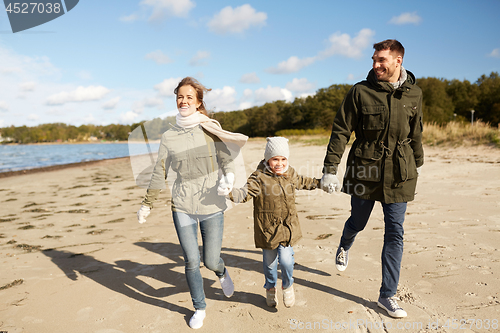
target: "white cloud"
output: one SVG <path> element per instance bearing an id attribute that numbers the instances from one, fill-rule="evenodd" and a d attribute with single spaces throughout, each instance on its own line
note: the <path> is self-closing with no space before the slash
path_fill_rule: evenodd
<path id="1" fill-rule="evenodd" d="M 177 77 L 179 78 L 172 78 L 166 79 L 160 83 L 154 86 L 154 89 L 158 91 L 159 95 L 165 97 L 170 97 L 174 96 L 174 90 L 182 79 L 183 78 Z"/>
<path id="2" fill-rule="evenodd" d="M 261 82 L 260 79 L 254 71 L 253 73 L 249 73 L 245 74 L 242 75 L 239 81 L 241 83 L 252 84 L 256 84 Z"/>
<path id="3" fill-rule="evenodd" d="M 152 13 L 150 17 L 149 16 L 149 21 L 161 21 L 170 16 L 182 17 L 186 17 L 191 9 L 195 7 L 195 3 L 190 0 L 142 0 L 141 5 L 148 6 L 152 8 Z"/>
<path id="4" fill-rule="evenodd" d="M 125 22 L 133 22 L 139 19 L 139 16 L 136 14 L 130 14 L 132 15 L 124 16 L 120 17 L 120 21 Z"/>
<path id="5" fill-rule="evenodd" d="M 86 87 L 80 86 L 76 90 L 69 92 L 61 92 L 48 97 L 46 103 L 48 105 L 61 105 L 72 102 L 83 102 L 99 100 L 103 98 L 107 94 L 111 91 L 103 86 L 90 86 Z"/>
<path id="6" fill-rule="evenodd" d="M 6 102 L 4 101 L 0 101 L 0 112 L 4 112 L 9 110 L 9 108 Z"/>
<path id="7" fill-rule="evenodd" d="M 0 119 L 0 127 L 4 127 L 4 120 L 2 119 Z"/>
<path id="8" fill-rule="evenodd" d="M 89 113 L 88 115 L 84 117 L 84 123 L 86 123 L 86 124 L 95 122 L 95 118 L 94 118 L 93 114 Z"/>
<path id="9" fill-rule="evenodd" d="M 307 78 L 303 78 L 299 79 L 295 78 L 291 81 L 293 82 L 288 82 L 286 85 L 286 89 L 295 93 L 303 93 L 310 92 L 314 90 L 315 90 L 315 84 L 308 81 Z"/>
<path id="10" fill-rule="evenodd" d="M 239 110 L 242 110 L 251 108 L 253 106 L 251 102 L 241 102 L 239 105 Z"/>
<path id="11" fill-rule="evenodd" d="M 208 22 L 208 26 L 210 30 L 218 34 L 235 33 L 241 33 L 253 26 L 263 26 L 266 24 L 267 14 L 263 12 L 256 12 L 256 10 L 248 4 L 246 4 L 239 7 L 233 8 L 230 6 L 225 7 Z"/>
<path id="12" fill-rule="evenodd" d="M 372 37 L 374 36 L 375 32 L 369 29 L 362 29 L 355 38 L 351 38 L 350 35 L 337 32 L 333 34 L 329 37 L 329 44 L 328 48 L 320 52 L 315 56 L 303 58 L 301 59 L 295 56 L 291 56 L 288 60 L 280 62 L 277 67 L 268 68 L 266 71 L 272 74 L 287 74 L 297 72 L 303 68 L 312 64 L 317 61 L 336 55 L 341 55 L 350 58 L 358 58 L 362 56 L 362 51 L 370 46 Z"/>
<path id="13" fill-rule="evenodd" d="M 15 75 L 25 81 L 31 80 L 35 76 L 39 77 L 44 76 L 58 75 L 60 72 L 50 61 L 48 57 L 40 56 L 31 57 L 18 54 L 8 49 L 0 47 L 0 59 L 2 59 L 0 66 L 0 73 L 7 75 Z"/>
<path id="14" fill-rule="evenodd" d="M 285 100 L 291 102 L 294 95 L 287 89 L 282 88 L 278 87 L 274 87 L 268 86 L 267 88 L 263 88 L 257 89 L 254 93 L 254 101 L 258 104 L 262 104 L 279 100 Z"/>
<path id="15" fill-rule="evenodd" d="M 422 18 L 415 12 L 412 13 L 406 12 L 398 16 L 394 16 L 389 22 L 391 24 L 400 25 L 411 24 L 418 25 L 422 20 Z"/>
<path id="16" fill-rule="evenodd" d="M 104 103 L 102 106 L 103 109 L 110 110 L 115 109 L 117 105 L 121 98 L 120 97 L 116 97 L 116 98 L 111 99 Z"/>
<path id="17" fill-rule="evenodd" d="M 298 96 L 300 98 L 306 98 L 310 96 L 313 96 L 317 93 L 303 93 Z"/>
<path id="18" fill-rule="evenodd" d="M 300 59 L 296 56 L 292 56 L 287 60 L 279 63 L 277 67 L 271 68 L 266 69 L 267 72 L 274 74 L 285 74 L 297 72 L 303 68 L 310 65 L 316 61 L 316 57 L 311 57 Z"/>
<path id="19" fill-rule="evenodd" d="M 21 84 L 20 85 L 19 87 L 21 91 L 26 92 L 30 92 L 35 90 L 36 83 L 32 81 L 28 81 L 30 82 L 25 82 Z"/>
<path id="20" fill-rule="evenodd" d="M 253 96 L 253 91 L 250 89 L 245 89 L 243 93 L 243 99 L 251 99 Z"/>
<path id="21" fill-rule="evenodd" d="M 45 112 L 45 114 L 55 116 L 60 116 L 65 114 L 65 111 L 62 109 L 51 108 Z"/>
<path id="22" fill-rule="evenodd" d="M 206 51 L 198 51 L 194 57 L 192 58 L 191 59 L 189 63 L 192 66 L 202 66 L 207 65 L 207 62 L 202 60 L 209 58 L 210 56 L 210 52 Z"/>
<path id="23" fill-rule="evenodd" d="M 138 114 L 132 111 L 127 111 L 129 112 L 123 113 L 120 115 L 120 119 L 121 123 L 131 123 L 135 121 L 135 120 L 138 116 Z"/>
<path id="24" fill-rule="evenodd" d="M 352 38 L 347 34 L 342 34 L 339 32 L 332 34 L 329 38 L 329 42 L 330 44 L 328 48 L 318 54 L 318 57 L 322 59 L 336 55 L 340 55 L 344 56 L 348 58 L 360 58 L 362 55 L 362 51 L 371 45 L 372 37 L 376 34 L 373 30 L 365 28 L 361 30 L 356 37 Z"/>
<path id="25" fill-rule="evenodd" d="M 160 109 L 164 106 L 163 99 L 156 97 L 148 97 L 150 98 L 145 98 L 142 100 L 134 103 L 133 105 L 133 109 L 132 111 L 137 114 L 139 114 L 143 113 L 145 108 L 151 108 L 156 107 Z"/>
<path id="26" fill-rule="evenodd" d="M 147 54 L 145 57 L 147 59 L 155 61 L 158 64 L 166 64 L 174 62 L 165 54 L 162 51 L 158 50 Z"/>
<path id="27" fill-rule="evenodd" d="M 26 118 L 30 121 L 35 121 L 39 119 L 39 116 L 36 114 L 30 113 L 32 114 L 29 114 Z"/>
<path id="28" fill-rule="evenodd" d="M 82 70 L 78 73 L 78 77 L 81 79 L 86 80 L 90 80 L 92 79 L 92 75 L 89 71 L 83 70 Z"/>
<path id="29" fill-rule="evenodd" d="M 208 109 L 212 109 L 214 108 L 218 111 L 232 111 L 237 109 L 236 102 L 236 97 L 237 93 L 234 87 L 225 86 L 221 89 L 213 89 L 208 93 L 204 99 Z"/>
<path id="30" fill-rule="evenodd" d="M 500 58 L 500 48 L 498 48 L 494 49 L 490 54 L 487 55 L 490 57 L 496 58 Z"/>

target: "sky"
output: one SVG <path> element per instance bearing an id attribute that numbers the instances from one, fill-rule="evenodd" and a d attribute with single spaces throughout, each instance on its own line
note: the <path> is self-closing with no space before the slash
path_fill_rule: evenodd
<path id="1" fill-rule="evenodd" d="M 4 5 L 0 11 L 0 127 L 53 123 L 106 125 L 111 124 L 128 124 L 177 114 L 173 90 L 182 77 L 193 76 L 211 90 L 205 97 L 207 108 L 215 112 L 240 110 L 278 100 L 292 101 L 296 98 L 312 95 L 319 89 L 335 84 L 353 84 L 365 78 L 372 65 L 373 44 L 386 39 L 398 39 L 406 49 L 403 66 L 418 78 L 429 77 L 475 81 L 481 76 L 500 71 L 500 0 L 371 1 L 303 0 L 244 1 L 154 0 L 80 0 L 75 8 L 54 20 L 25 31 L 13 34 Z"/>

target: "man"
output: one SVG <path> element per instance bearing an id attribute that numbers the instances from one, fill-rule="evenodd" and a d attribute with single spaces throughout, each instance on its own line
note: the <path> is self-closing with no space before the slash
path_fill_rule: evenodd
<path id="1" fill-rule="evenodd" d="M 403 250 L 403 224 L 408 200 L 412 201 L 414 197 L 418 174 L 423 163 L 422 132 L 422 91 L 416 84 L 414 75 L 403 68 L 404 47 L 396 40 L 386 40 L 374 45 L 373 66 L 365 80 L 355 84 L 346 96 L 335 118 L 323 168 L 322 188 L 329 193 L 340 190 L 341 185 L 336 175 L 346 145 L 353 130 L 356 137 L 348 156 L 342 191 L 351 195 L 351 215 L 345 224 L 336 257 L 336 266 L 339 271 L 344 271 L 348 264 L 348 253 L 358 232 L 364 229 L 376 201 L 380 202 L 383 209 L 385 226 L 384 243 L 382 254 L 382 281 L 378 305 L 387 311 L 390 316 L 397 318 L 407 317 L 407 313 L 398 305 L 396 296 Z"/>

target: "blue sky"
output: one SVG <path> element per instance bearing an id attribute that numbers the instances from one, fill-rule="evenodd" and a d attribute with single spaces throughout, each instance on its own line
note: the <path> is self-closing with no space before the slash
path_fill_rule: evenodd
<path id="1" fill-rule="evenodd" d="M 177 113 L 172 90 L 183 76 L 193 76 L 213 90 L 206 95 L 207 108 L 217 111 L 238 110 L 280 99 L 291 101 L 297 97 L 314 94 L 316 90 L 335 84 L 354 83 L 365 78 L 371 67 L 372 44 L 391 37 L 400 40 L 406 49 L 403 65 L 417 76 L 475 81 L 482 75 L 500 71 L 500 0 L 380 1 L 300 1 L 296 0 L 250 1 L 147 0 L 81 0 L 73 10 L 50 22 L 23 32 L 12 33 L 6 11 L 0 10 L 0 127 L 60 122 L 74 125 L 89 124 L 131 123 Z"/>

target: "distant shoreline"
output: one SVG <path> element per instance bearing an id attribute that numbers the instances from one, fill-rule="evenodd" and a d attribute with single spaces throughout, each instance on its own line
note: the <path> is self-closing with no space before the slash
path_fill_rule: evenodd
<path id="1" fill-rule="evenodd" d="M 29 143 L 0 143 L 0 146 L 4 145 L 5 146 L 29 145 L 59 145 L 80 144 L 119 144 L 128 143 L 128 141 L 108 141 L 100 142 L 102 141 L 96 142 L 89 142 L 83 141 L 73 142 L 69 142 L 65 141 L 67 142 L 49 142 Z"/>
<path id="2" fill-rule="evenodd" d="M 61 164 L 42 167 L 26 169 L 21 170 L 13 171 L 0 172 L 0 179 L 10 177 L 30 174 L 53 171 L 70 168 L 77 167 L 87 166 L 100 163 L 118 160 L 128 159 L 131 157 L 127 156 L 126 157 L 122 157 L 103 159 L 89 161 L 85 161 L 65 164 Z"/>

